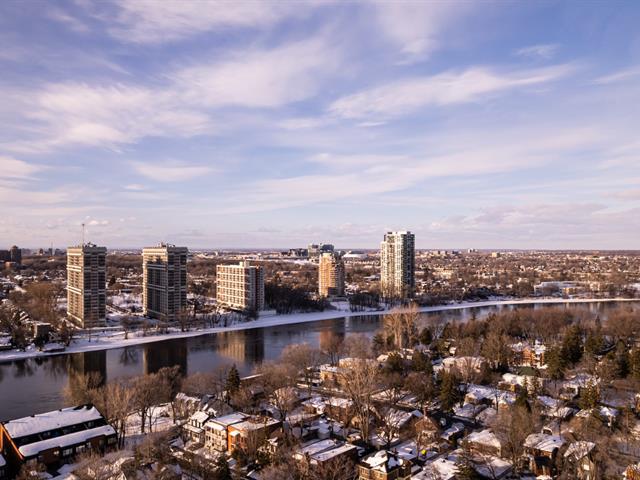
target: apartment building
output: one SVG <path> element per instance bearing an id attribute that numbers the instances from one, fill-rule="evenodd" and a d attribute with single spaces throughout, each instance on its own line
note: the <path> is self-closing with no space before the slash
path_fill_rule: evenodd
<path id="1" fill-rule="evenodd" d="M 104 326 L 106 321 L 106 248 L 90 244 L 85 245 L 67 248 L 67 313 L 69 318 L 82 328 Z"/>
<path id="2" fill-rule="evenodd" d="M 340 296 L 344 295 L 345 276 L 345 270 L 344 263 L 341 257 L 334 253 L 324 253 L 320 255 L 319 264 L 319 295 L 323 297 L 334 296 Z"/>
<path id="3" fill-rule="evenodd" d="M 395 298 L 404 299 L 413 297 L 415 289 L 415 235 L 408 231 L 400 231 L 398 232 L 387 232 L 381 245 L 381 288 L 383 295 L 387 298 Z"/>
<path id="4" fill-rule="evenodd" d="M 95 407 L 90 404 L 76 407 L 66 408 L 0 423 L 0 451 L 6 460 L 8 470 L 15 473 L 25 464 L 31 466 L 39 463 L 54 469 L 72 461 L 77 455 L 93 451 L 100 452 L 117 447 L 117 436 L 115 431 Z"/>
<path id="5" fill-rule="evenodd" d="M 143 249 L 143 311 L 146 316 L 170 322 L 176 321 L 187 306 L 187 260 L 188 248 L 165 244 Z"/>
<path id="6" fill-rule="evenodd" d="M 264 309 L 264 272 L 262 267 L 250 265 L 247 260 L 236 265 L 218 265 L 216 270 L 217 294 L 217 301 L 219 305 L 235 310 L 244 311 L 252 311 L 256 312 Z"/>

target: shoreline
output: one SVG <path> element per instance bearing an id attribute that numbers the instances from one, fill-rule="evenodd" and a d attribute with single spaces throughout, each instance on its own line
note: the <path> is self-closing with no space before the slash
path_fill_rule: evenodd
<path id="1" fill-rule="evenodd" d="M 96 336 L 89 342 L 86 337 L 80 337 L 62 352 L 42 352 L 35 349 L 24 351 L 10 351 L 0 352 L 0 364 L 26 359 L 115 349 L 182 338 L 188 338 L 224 332 L 300 324 L 321 321 L 371 315 L 386 315 L 393 309 L 384 310 L 351 312 L 340 310 L 326 310 L 322 312 L 299 313 L 261 317 L 256 320 L 236 324 L 225 327 L 215 327 L 181 332 L 177 331 L 166 334 L 143 336 L 133 336 L 131 331 L 128 339 L 124 340 L 124 331 L 112 336 Z M 626 303 L 640 302 L 640 299 L 616 298 L 565 299 L 559 298 L 538 299 L 528 298 L 526 299 L 500 300 L 492 300 L 477 302 L 464 302 L 453 304 L 418 308 L 419 313 L 426 313 L 487 307 L 518 305 L 525 305 L 609 303 L 613 302 Z"/>

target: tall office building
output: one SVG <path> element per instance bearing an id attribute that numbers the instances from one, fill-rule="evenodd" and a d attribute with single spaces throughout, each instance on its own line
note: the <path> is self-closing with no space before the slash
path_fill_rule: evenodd
<path id="1" fill-rule="evenodd" d="M 10 256 L 11 262 L 14 262 L 19 265 L 21 264 L 22 257 L 22 253 L 19 247 L 15 245 L 13 245 L 10 250 Z"/>
<path id="2" fill-rule="evenodd" d="M 176 321 L 187 306 L 187 259 L 188 249 L 184 247 L 178 247 L 166 244 L 161 244 L 155 247 L 144 248 L 142 253 L 143 259 L 143 311 L 146 316 L 170 322 Z"/>
<path id="3" fill-rule="evenodd" d="M 341 257 L 334 253 L 324 253 L 320 255 L 319 264 L 319 276 L 318 280 L 319 286 L 319 293 L 321 297 L 334 296 L 339 296 L 344 295 L 345 272 L 344 267 L 344 263 Z"/>
<path id="4" fill-rule="evenodd" d="M 259 311 L 264 309 L 264 272 L 262 267 L 258 266 L 252 266 L 249 262 L 245 261 L 237 265 L 218 265 L 216 270 L 217 300 L 218 304 L 225 306 L 231 309 L 245 311 Z"/>
<path id="5" fill-rule="evenodd" d="M 325 244 L 322 243 L 318 244 L 309 244 L 307 249 L 308 257 L 313 258 L 318 258 L 321 254 L 334 252 L 334 246 L 331 244 Z"/>
<path id="6" fill-rule="evenodd" d="M 67 248 L 67 312 L 70 319 L 83 328 L 105 326 L 106 320 L 106 248 L 90 244 L 85 245 Z"/>
<path id="7" fill-rule="evenodd" d="M 411 232 L 405 231 L 387 232 L 381 245 L 381 288 L 383 296 L 387 298 L 398 298 L 403 299 L 412 297 L 415 289 L 415 237 Z"/>

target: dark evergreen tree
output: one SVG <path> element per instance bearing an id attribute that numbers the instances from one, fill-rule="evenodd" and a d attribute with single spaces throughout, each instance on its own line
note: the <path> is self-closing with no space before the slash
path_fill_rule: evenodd
<path id="1" fill-rule="evenodd" d="M 451 411 L 455 405 L 459 401 L 460 395 L 459 384 L 455 377 L 452 373 L 444 372 L 442 375 L 439 398 L 441 403 L 441 407 L 443 411 Z"/>
<path id="2" fill-rule="evenodd" d="M 568 328 L 563 339 L 562 346 L 562 356 L 566 359 L 569 364 L 574 364 L 580 361 L 583 352 L 582 337 L 582 333 L 580 327 L 577 325 L 573 325 Z"/>
<path id="3" fill-rule="evenodd" d="M 551 347 L 547 352 L 546 357 L 547 369 L 547 373 L 550 379 L 555 380 L 560 380 L 564 378 L 564 374 L 566 367 L 566 362 L 562 352 L 560 348 L 556 347 Z"/>
<path id="4" fill-rule="evenodd" d="M 433 335 L 431 329 L 428 327 L 426 327 L 421 330 L 419 337 L 420 343 L 426 346 L 428 346 L 432 343 L 433 339 Z"/>
<path id="5" fill-rule="evenodd" d="M 219 455 L 215 463 L 215 467 L 214 480 L 232 480 L 233 478 L 228 462 L 225 455 Z"/>
<path id="6" fill-rule="evenodd" d="M 585 410 L 596 408 L 598 404 L 600 399 L 600 395 L 598 386 L 592 382 L 589 382 L 586 387 L 582 389 L 579 400 L 579 407 Z"/>
<path id="7" fill-rule="evenodd" d="M 416 350 L 418 351 L 414 351 L 412 358 L 412 369 L 417 372 L 422 372 L 429 375 L 433 375 L 433 366 L 429 355 L 424 352 L 420 350 Z"/>
<path id="8" fill-rule="evenodd" d="M 524 384 L 518 391 L 516 396 L 515 405 L 519 407 L 527 409 L 530 412 L 531 408 L 529 401 L 528 383 L 526 378 Z"/>
<path id="9" fill-rule="evenodd" d="M 235 364 L 233 364 L 229 370 L 226 381 L 225 388 L 228 394 L 231 395 L 235 393 L 239 390 L 241 383 L 239 372 Z"/>
<path id="10" fill-rule="evenodd" d="M 630 366 L 630 358 L 628 350 L 626 344 L 621 341 L 617 343 L 615 355 L 616 371 L 616 375 L 620 378 L 625 378 L 629 374 Z"/>

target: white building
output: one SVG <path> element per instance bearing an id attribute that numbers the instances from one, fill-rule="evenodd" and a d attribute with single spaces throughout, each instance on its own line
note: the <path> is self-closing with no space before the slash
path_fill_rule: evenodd
<path id="1" fill-rule="evenodd" d="M 382 294 L 387 298 L 410 298 L 414 295 L 415 287 L 415 237 L 411 232 L 405 231 L 387 232 L 381 245 L 381 286 Z"/>
<path id="2" fill-rule="evenodd" d="M 344 295 L 345 275 L 344 263 L 340 256 L 334 253 L 321 253 L 319 260 L 319 295 L 323 297 L 332 296 L 340 296 Z"/>
<path id="3" fill-rule="evenodd" d="M 264 309 L 264 272 L 262 267 L 250 265 L 249 261 L 244 261 L 237 265 L 218 265 L 216 270 L 217 274 L 217 300 L 218 304 L 234 310 L 247 311 L 259 311 Z"/>

